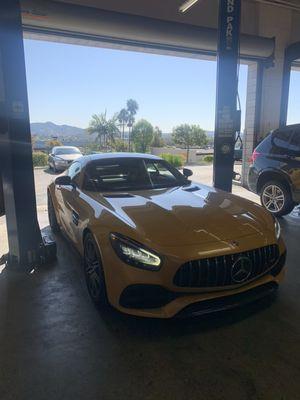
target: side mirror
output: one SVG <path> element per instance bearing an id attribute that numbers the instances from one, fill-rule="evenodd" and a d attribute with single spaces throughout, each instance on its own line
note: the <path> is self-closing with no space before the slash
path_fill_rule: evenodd
<path id="1" fill-rule="evenodd" d="M 186 168 L 183 168 L 183 175 L 187 178 L 193 175 L 193 173 L 190 169 Z"/>
<path id="2" fill-rule="evenodd" d="M 55 180 L 55 185 L 66 186 L 74 186 L 74 185 L 70 177 L 71 176 L 65 175 L 64 175 L 57 177 Z"/>

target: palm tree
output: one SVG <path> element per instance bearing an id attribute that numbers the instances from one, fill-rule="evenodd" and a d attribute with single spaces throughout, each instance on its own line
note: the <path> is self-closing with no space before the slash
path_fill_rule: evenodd
<path id="1" fill-rule="evenodd" d="M 131 149 L 131 133 L 132 127 L 135 121 L 135 116 L 137 112 L 139 107 L 137 101 L 133 99 L 129 99 L 128 101 L 127 99 L 127 106 L 128 118 L 127 125 L 129 129 L 129 135 L 128 139 L 129 147 L 129 152 Z"/>
<path id="2" fill-rule="evenodd" d="M 101 147 L 107 147 L 108 144 L 113 144 L 116 138 L 120 133 L 117 123 L 118 116 L 114 115 L 111 119 L 107 119 L 106 112 L 101 114 L 93 114 L 88 128 L 87 129 L 88 134 L 97 134 L 96 138 L 99 142 Z"/>
<path id="3" fill-rule="evenodd" d="M 119 113 L 118 116 L 118 120 L 120 124 L 122 127 L 122 140 L 124 140 L 124 135 L 125 127 L 128 121 L 128 113 L 127 109 L 123 108 Z"/>

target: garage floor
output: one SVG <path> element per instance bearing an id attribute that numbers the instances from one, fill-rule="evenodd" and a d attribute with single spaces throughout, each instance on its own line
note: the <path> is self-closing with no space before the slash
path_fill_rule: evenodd
<path id="1" fill-rule="evenodd" d="M 58 238 L 58 262 L 27 276 L 4 269 L 0 275 L 0 320 L 1 324 L 0 369 L 0 399 L 5 400 L 116 399 L 174 399 L 252 399 L 293 400 L 300 399 L 300 247 L 299 219 L 288 217 L 281 222 L 288 247 L 288 270 L 287 277 L 275 301 L 264 301 L 241 310 L 193 320 L 178 320 L 164 321 L 139 319 L 125 316 L 113 311 L 103 314 L 99 313 L 90 302 L 83 280 L 79 258 L 62 237 Z"/>

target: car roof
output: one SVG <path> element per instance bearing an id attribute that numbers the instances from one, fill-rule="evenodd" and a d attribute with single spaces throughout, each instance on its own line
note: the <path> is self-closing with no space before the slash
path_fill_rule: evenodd
<path id="1" fill-rule="evenodd" d="M 84 156 L 77 160 L 76 161 L 80 162 L 85 165 L 91 162 L 107 159 L 118 159 L 116 158 L 125 159 L 144 159 L 161 160 L 161 158 L 157 156 L 150 154 L 139 153 L 123 152 L 113 152 L 109 153 L 103 153 L 88 155 Z"/>
<path id="2" fill-rule="evenodd" d="M 55 146 L 54 145 L 53 150 L 55 150 L 59 148 L 66 148 L 75 149 L 79 149 L 75 146 Z"/>
<path id="3" fill-rule="evenodd" d="M 293 128 L 296 129 L 300 129 L 300 124 L 290 124 L 292 125 L 287 125 L 277 128 L 279 129 L 274 130 L 274 132 L 276 131 L 280 131 Z"/>

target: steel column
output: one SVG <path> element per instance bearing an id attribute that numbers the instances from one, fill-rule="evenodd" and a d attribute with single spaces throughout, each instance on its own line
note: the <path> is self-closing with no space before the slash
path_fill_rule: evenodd
<path id="1" fill-rule="evenodd" d="M 19 0 L 1 0 L 0 5 L 0 153 L 1 171 L 3 183 L 5 208 L 9 246 L 9 253 L 6 265 L 17 267 L 21 269 L 29 269 L 41 263 L 41 254 L 44 247 L 42 238 L 38 223 L 37 216 L 33 169 L 31 139 L 25 70 L 25 65 L 20 7 Z"/>
<path id="2" fill-rule="evenodd" d="M 215 187 L 222 190 L 231 191 L 232 187 L 235 136 L 239 128 L 237 108 L 238 65 L 239 53 L 240 23 L 241 0 L 219 0 L 219 21 L 218 44 L 217 73 L 217 85 L 216 108 L 215 126 L 214 149 L 214 168 L 213 179 Z"/>

